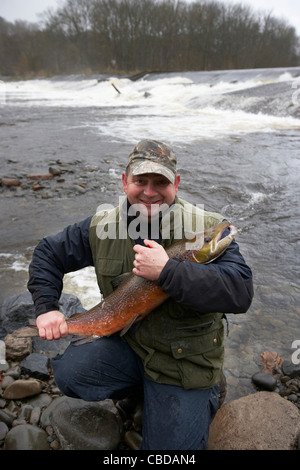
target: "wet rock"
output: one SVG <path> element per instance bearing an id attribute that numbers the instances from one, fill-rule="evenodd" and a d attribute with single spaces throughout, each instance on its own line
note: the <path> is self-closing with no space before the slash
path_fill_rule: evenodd
<path id="1" fill-rule="evenodd" d="M 38 407 L 41 409 L 43 409 L 50 405 L 50 404 L 52 401 L 52 395 L 51 397 L 50 393 L 40 393 L 42 394 L 33 397 L 29 399 L 27 399 L 27 403 L 31 405 L 34 409 L 34 407 Z"/>
<path id="2" fill-rule="evenodd" d="M 4 376 L 9 376 L 15 379 L 18 379 L 20 376 L 21 372 L 20 368 L 18 364 L 14 364 L 16 365 L 11 365 L 8 370 L 4 373 Z"/>
<path id="3" fill-rule="evenodd" d="M 33 183 L 31 187 L 33 191 L 38 191 L 44 188 L 43 187 L 39 182 L 34 182 L 36 183 Z"/>
<path id="4" fill-rule="evenodd" d="M 11 297 L 5 300 L 2 305 L 0 317 L 0 339 L 20 328 L 28 325 L 31 320 L 35 320 L 35 310 L 31 295 L 29 292 L 25 292 L 19 295 Z M 59 310 L 68 317 L 69 317 L 75 313 L 83 313 L 85 310 L 77 297 L 69 294 L 62 294 L 59 301 Z M 51 347 L 55 347 L 56 342 L 51 341 L 46 343 L 52 343 Z M 47 346 L 43 340 L 44 350 Z"/>
<path id="5" fill-rule="evenodd" d="M 298 398 L 299 397 L 295 394 L 291 394 L 288 396 L 288 400 L 295 403 L 296 401 L 297 403 Z"/>
<path id="6" fill-rule="evenodd" d="M 49 450 L 50 448 L 49 442 L 47 440 L 47 435 L 45 431 L 35 426 L 28 424 L 22 424 L 12 428 L 8 433 L 5 440 L 5 450 Z"/>
<path id="7" fill-rule="evenodd" d="M 50 166 L 49 169 L 49 174 L 54 175 L 52 176 L 56 177 L 61 175 L 61 169 L 59 168 Z"/>
<path id="8" fill-rule="evenodd" d="M 29 422 L 33 425 L 37 425 L 39 422 L 41 414 L 41 408 L 37 406 L 33 408 L 31 412 Z"/>
<path id="9" fill-rule="evenodd" d="M 4 330 L 4 335 L 10 333 L 11 333 L 15 330 L 28 324 L 29 319 L 35 318 L 34 306 L 32 300 L 31 294 L 28 292 L 22 294 L 8 298 L 3 303 L 1 311 L 1 329 Z"/>
<path id="10" fill-rule="evenodd" d="M 9 334 L 5 336 L 6 352 L 7 358 L 14 360 L 21 360 L 30 354 L 31 354 L 32 350 L 32 343 L 31 338 L 18 338 L 13 335 L 13 334 Z"/>
<path id="11" fill-rule="evenodd" d="M 10 384 L 5 390 L 3 394 L 3 398 L 15 400 L 24 398 L 39 394 L 41 391 L 41 387 L 40 383 L 33 379 L 23 380 L 25 379 L 19 379 Z"/>
<path id="12" fill-rule="evenodd" d="M 50 375 L 48 368 L 48 364 L 49 360 L 47 356 L 37 353 L 32 353 L 23 360 L 20 364 L 22 374 L 26 375 L 26 374 L 32 377 L 42 380 L 47 380 Z"/>
<path id="13" fill-rule="evenodd" d="M 86 402 L 82 400 L 65 397 L 61 399 L 56 399 L 47 410 L 47 418 L 43 415 L 41 421 L 44 425 L 49 420 L 60 443 L 63 450 L 113 450 L 117 448 L 120 442 L 121 436 L 120 422 L 116 416 L 105 404 L 105 402 Z"/>
<path id="14" fill-rule="evenodd" d="M 28 174 L 27 177 L 28 179 L 35 180 L 48 180 L 53 178 L 53 174 L 49 173 L 45 174 Z"/>
<path id="15" fill-rule="evenodd" d="M 24 422 L 29 421 L 33 407 L 30 405 L 26 403 L 22 405 L 21 408 L 19 415 L 19 419 L 23 419 L 26 421 Z"/>
<path id="16" fill-rule="evenodd" d="M 48 199 L 53 198 L 53 193 L 50 191 L 46 191 L 44 192 L 43 192 L 41 196 L 43 200 L 44 199 Z"/>
<path id="17" fill-rule="evenodd" d="M 0 421 L 0 441 L 4 440 L 9 430 L 8 426 L 3 422 Z"/>
<path id="18" fill-rule="evenodd" d="M 294 404 L 283 398 L 274 392 L 261 391 L 232 401 L 222 406 L 218 411 L 215 418 L 210 427 L 209 443 L 208 446 L 209 450 L 290 450 L 294 448 L 300 429 L 300 412 Z"/>
<path id="19" fill-rule="evenodd" d="M 86 192 L 86 188 L 79 184 L 76 184 L 74 187 L 75 190 L 79 193 L 84 194 Z"/>
<path id="20" fill-rule="evenodd" d="M 135 450 L 139 450 L 140 446 L 142 442 L 142 438 L 141 434 L 136 431 L 132 430 L 130 430 L 126 432 L 124 438 L 125 442 L 130 449 Z"/>
<path id="21" fill-rule="evenodd" d="M 9 178 L 5 177 L 4 179 L 3 177 L 1 181 L 4 186 L 9 187 L 15 187 L 20 185 L 20 180 L 17 178 Z"/>
<path id="22" fill-rule="evenodd" d="M 55 439 L 50 442 L 50 446 L 52 450 L 59 450 L 61 448 L 60 445 L 59 441 L 56 439 Z"/>
<path id="23" fill-rule="evenodd" d="M 18 426 L 20 425 L 27 424 L 25 419 L 23 418 L 19 418 L 15 419 L 12 423 L 12 427 Z"/>
<path id="24" fill-rule="evenodd" d="M 252 381 L 259 389 L 269 391 L 274 391 L 277 385 L 277 382 L 275 378 L 271 375 L 267 373 L 262 372 L 258 372 L 252 376 Z"/>
<path id="25" fill-rule="evenodd" d="M 11 427 L 13 422 L 16 417 L 17 416 L 12 413 L 8 411 L 10 410 L 4 409 L 6 410 L 0 410 L 0 422 L 4 422 L 8 427 Z"/>
<path id="26" fill-rule="evenodd" d="M 51 422 L 53 414 L 55 409 L 59 407 L 60 403 L 65 400 L 64 396 L 54 398 L 48 407 L 44 410 L 41 416 L 41 426 L 46 429 L 47 428 L 51 427 L 53 429 Z"/>
<path id="27" fill-rule="evenodd" d="M 282 365 L 282 370 L 285 375 L 291 377 L 289 378 L 293 378 L 299 376 L 300 376 L 300 364 L 293 364 L 291 361 L 285 360 Z"/>
<path id="28" fill-rule="evenodd" d="M 13 377 L 9 376 L 4 376 L 1 382 L 1 386 L 2 390 L 4 390 L 14 382 L 16 380 Z"/>

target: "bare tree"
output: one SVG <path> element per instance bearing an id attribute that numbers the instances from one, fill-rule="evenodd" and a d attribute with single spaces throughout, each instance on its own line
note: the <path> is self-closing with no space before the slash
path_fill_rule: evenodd
<path id="1" fill-rule="evenodd" d="M 290 66 L 296 65 L 299 61 L 299 40 L 293 27 L 267 13 L 261 13 L 239 3 L 225 4 L 216 0 L 200 0 L 190 3 L 179 0 L 65 0 L 62 7 L 55 10 L 46 10 L 42 16 L 42 23 L 38 25 L 22 22 L 10 23 L 0 18 L 0 71 L 1 75 L 69 73 L 137 72 L 147 70 L 168 71 Z"/>

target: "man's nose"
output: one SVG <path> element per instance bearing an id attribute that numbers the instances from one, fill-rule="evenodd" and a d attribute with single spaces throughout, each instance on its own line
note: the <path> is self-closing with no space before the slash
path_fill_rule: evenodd
<path id="1" fill-rule="evenodd" d="M 155 186 L 152 182 L 148 182 L 146 186 L 144 188 L 144 194 L 148 196 L 148 197 L 153 196 L 157 194 L 157 192 L 155 188 Z"/>

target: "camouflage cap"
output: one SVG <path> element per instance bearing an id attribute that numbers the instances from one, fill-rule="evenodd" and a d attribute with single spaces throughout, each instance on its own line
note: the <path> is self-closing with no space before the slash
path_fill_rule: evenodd
<path id="1" fill-rule="evenodd" d="M 174 185 L 176 173 L 176 157 L 172 150 L 164 144 L 160 142 L 152 140 L 142 140 L 133 149 L 129 156 L 127 168 L 129 165 L 132 176 L 148 173 L 156 173 L 165 176 Z"/>

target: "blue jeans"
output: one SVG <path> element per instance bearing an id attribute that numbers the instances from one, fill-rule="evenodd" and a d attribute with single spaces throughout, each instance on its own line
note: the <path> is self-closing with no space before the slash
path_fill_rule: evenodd
<path id="1" fill-rule="evenodd" d="M 126 397 L 139 386 L 144 386 L 143 437 L 141 449 L 148 450 L 201 450 L 206 448 L 210 424 L 214 417 L 218 408 L 218 397 L 219 385 L 205 390 L 186 390 L 180 387 L 153 382 L 145 378 L 142 362 L 126 342 L 117 336 L 103 337 L 93 342 L 76 346 L 71 343 L 63 355 L 52 358 L 52 365 L 57 386 L 65 395 L 89 401 L 99 401 L 109 398 L 120 399 Z"/>

